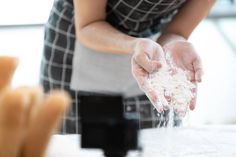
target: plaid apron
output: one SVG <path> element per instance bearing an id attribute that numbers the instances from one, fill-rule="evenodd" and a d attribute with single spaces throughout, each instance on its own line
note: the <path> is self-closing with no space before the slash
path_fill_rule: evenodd
<path id="1" fill-rule="evenodd" d="M 62 125 L 61 133 L 65 134 L 70 133 L 80 133 L 79 116 L 77 111 L 80 103 L 79 96 L 79 92 L 70 89 L 70 83 L 72 71 L 72 62 L 76 39 L 75 34 L 74 13 L 72 0 L 56 0 L 52 8 L 48 21 L 45 25 L 44 46 L 43 55 L 41 65 L 40 82 L 44 88 L 45 92 L 55 89 L 67 90 L 72 98 L 72 107 L 64 117 Z M 129 35 L 137 37 L 148 37 L 156 33 L 161 31 L 170 20 L 180 7 L 184 4 L 185 0 L 108 0 L 107 5 L 107 22 L 108 22 L 117 29 Z M 156 112 L 148 99 L 145 95 L 142 95 L 124 99 L 125 112 L 138 112 L 140 116 L 140 128 L 160 127 L 166 125 L 168 121 L 168 111 L 161 114 Z M 179 125 L 181 121 L 176 116 L 175 125 Z"/>

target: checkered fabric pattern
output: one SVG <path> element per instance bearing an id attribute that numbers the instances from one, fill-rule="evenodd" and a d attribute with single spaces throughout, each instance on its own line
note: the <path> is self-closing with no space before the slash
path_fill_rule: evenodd
<path id="1" fill-rule="evenodd" d="M 107 11 L 107 21 L 116 28 L 121 31 L 127 34 L 138 37 L 147 37 L 152 35 L 162 30 L 167 23 L 170 22 L 174 14 L 176 14 L 178 8 L 182 6 L 186 0 L 108 0 Z"/>
<path id="2" fill-rule="evenodd" d="M 70 89 L 70 83 L 72 71 L 72 63 L 75 44 L 75 30 L 74 17 L 73 4 L 72 0 L 56 0 L 51 11 L 48 21 L 45 26 L 44 49 L 41 65 L 40 81 L 44 88 L 45 92 L 47 92 L 53 89 L 59 89 L 68 91 L 72 98 L 73 102 L 71 110 L 64 116 L 61 133 L 79 133 L 80 131 L 78 109 L 79 103 L 80 103 L 78 91 L 74 91 Z M 108 0 L 107 9 L 107 21 L 119 30 L 127 34 L 139 37 L 149 36 L 161 30 L 163 26 L 179 7 L 183 4 L 184 0 Z M 136 96 L 138 97 L 128 98 L 124 100 L 126 112 L 140 112 L 140 127 L 142 128 L 164 126 L 166 122 L 164 118 L 169 113 L 160 114 L 156 113 L 146 96 Z"/>
<path id="3" fill-rule="evenodd" d="M 153 107 L 153 106 L 145 95 L 139 95 L 141 96 L 137 96 L 123 99 L 124 111 L 126 113 L 136 113 L 138 114 L 139 122 L 139 129 L 154 128 L 165 127 L 168 125 L 169 119 L 169 111 L 166 111 L 162 113 L 158 113 Z M 70 117 L 66 117 L 65 121 L 64 126 L 61 131 L 63 133 L 79 133 L 81 132 L 80 119 L 76 119 L 73 117 L 74 119 L 67 119 Z M 75 103 L 72 105 L 75 106 L 76 104 L 77 108 L 76 109 L 72 109 L 69 113 L 73 113 L 78 112 L 78 108 L 80 104 L 80 98 L 79 100 L 80 95 L 96 95 L 96 93 L 90 92 L 79 92 L 76 98 L 77 104 Z M 177 126 L 181 125 L 182 121 L 175 113 L 174 116 L 174 121 L 172 125 Z M 78 113 L 76 113 L 77 115 L 78 117 Z"/>

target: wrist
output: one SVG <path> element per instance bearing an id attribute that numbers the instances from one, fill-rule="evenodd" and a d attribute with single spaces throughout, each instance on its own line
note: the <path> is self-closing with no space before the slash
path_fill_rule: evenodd
<path id="1" fill-rule="evenodd" d="M 136 50 L 134 49 L 140 45 L 147 44 L 148 42 L 148 44 L 152 43 L 152 44 L 161 46 L 159 43 L 154 40 L 153 40 L 149 38 L 136 38 L 134 41 L 133 50 Z"/>
<path id="2" fill-rule="evenodd" d="M 173 42 L 178 42 L 178 41 L 182 42 L 186 42 L 188 40 L 186 39 L 182 36 L 178 34 L 174 33 L 163 33 L 157 40 L 157 41 L 160 45 L 164 47 L 164 46 Z"/>
<path id="3" fill-rule="evenodd" d="M 148 42 L 149 39 L 143 38 L 136 38 L 133 40 L 132 49 L 131 51 L 132 53 L 133 54 L 139 46 L 140 45 L 145 42 Z"/>

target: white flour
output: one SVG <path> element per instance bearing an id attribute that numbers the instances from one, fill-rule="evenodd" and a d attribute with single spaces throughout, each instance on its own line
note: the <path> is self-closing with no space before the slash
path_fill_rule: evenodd
<path id="1" fill-rule="evenodd" d="M 157 110 L 162 105 L 165 107 L 171 108 L 181 116 L 185 115 L 188 109 L 188 106 L 194 96 L 192 92 L 192 90 L 197 87 L 187 79 L 187 77 L 186 72 L 181 69 L 177 67 L 173 64 L 169 55 L 167 55 L 165 60 L 169 63 L 163 62 L 163 66 L 157 72 L 150 74 L 148 79 L 149 85 L 153 88 L 156 93 L 158 97 L 158 103 L 154 105 Z M 169 100 L 165 96 L 172 97 L 172 98 L 173 99 Z"/>
<path id="2" fill-rule="evenodd" d="M 158 103 L 154 104 L 155 108 L 160 112 L 160 107 L 169 108 L 168 120 L 168 124 L 166 128 L 163 128 L 164 134 L 165 135 L 162 141 L 162 147 L 158 152 L 160 156 L 165 157 L 172 157 L 175 152 L 172 151 L 175 146 L 173 143 L 173 136 L 174 116 L 174 112 L 180 116 L 180 117 L 184 117 L 189 109 L 189 105 L 194 95 L 192 91 L 196 86 L 188 80 L 186 72 L 180 68 L 176 67 L 173 63 L 170 57 L 167 52 L 166 57 L 166 61 L 162 61 L 162 66 L 157 72 L 153 73 L 148 76 L 148 81 L 149 85 L 155 92 L 158 97 Z"/>

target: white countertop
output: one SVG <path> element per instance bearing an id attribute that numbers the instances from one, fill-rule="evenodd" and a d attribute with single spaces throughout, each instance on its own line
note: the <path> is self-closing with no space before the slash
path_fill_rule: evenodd
<path id="1" fill-rule="evenodd" d="M 169 129 L 148 129 L 140 131 L 140 142 L 143 147 L 142 157 L 147 157 L 210 157 L 236 157 L 236 125 L 225 125 L 221 126 L 209 126 L 189 127 L 185 127 Z M 80 136 L 76 135 L 54 135 L 51 141 L 46 154 L 46 157 L 99 157 L 103 156 L 102 150 L 95 150 L 81 149 L 80 147 L 79 140 Z M 132 157 L 137 156 L 137 152 L 130 152 L 127 157 Z"/>

